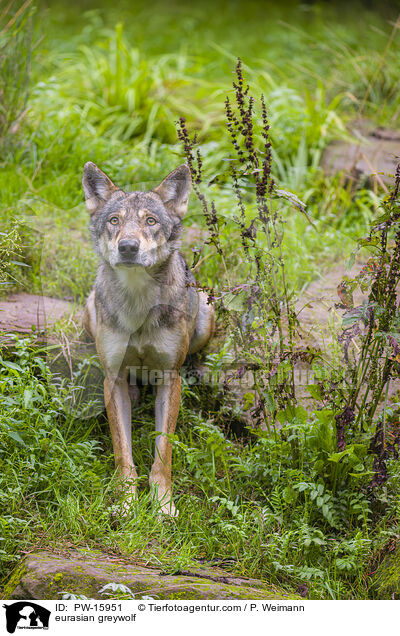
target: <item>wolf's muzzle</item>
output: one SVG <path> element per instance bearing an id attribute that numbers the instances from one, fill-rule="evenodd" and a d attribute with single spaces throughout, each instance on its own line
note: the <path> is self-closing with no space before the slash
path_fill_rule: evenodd
<path id="1" fill-rule="evenodd" d="M 135 240 L 125 239 L 121 239 L 118 244 L 118 251 L 124 258 L 128 258 L 136 255 L 139 249 L 139 241 Z"/>

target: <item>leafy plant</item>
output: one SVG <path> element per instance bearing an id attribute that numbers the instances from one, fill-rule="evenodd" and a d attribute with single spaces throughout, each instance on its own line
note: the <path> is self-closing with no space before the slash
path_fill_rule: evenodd
<path id="1" fill-rule="evenodd" d="M 266 427 L 274 423 L 279 409 L 295 403 L 294 363 L 298 359 L 307 355 L 306 351 L 295 351 L 296 318 L 291 299 L 292 293 L 287 278 L 282 248 L 284 221 L 276 201 L 287 202 L 311 222 L 303 204 L 294 193 L 277 188 L 271 176 L 272 155 L 266 106 L 262 95 L 258 106 L 260 112 L 256 113 L 256 102 L 243 78 L 241 60 L 236 66 L 235 101 L 233 106 L 228 96 L 225 101 L 226 125 L 231 137 L 233 154 L 228 159 L 233 194 L 236 198 L 237 213 L 229 218 L 230 228 L 229 237 L 219 232 L 223 222 L 219 217 L 214 201 L 209 201 L 200 187 L 203 179 L 203 164 L 200 148 L 196 148 L 197 138 L 190 139 L 185 119 L 181 119 L 178 131 L 192 174 L 195 192 L 201 203 L 210 236 L 208 243 L 213 246 L 223 266 L 226 285 L 209 295 L 218 300 L 229 323 L 229 332 L 235 352 L 235 362 L 239 369 L 235 374 L 238 378 L 251 369 L 254 379 L 255 402 L 252 414 L 255 421 L 262 421 Z M 226 259 L 228 250 L 224 240 L 235 241 L 238 247 L 234 257 L 239 263 L 247 282 L 234 285 L 229 272 L 231 265 Z"/>
<path id="2" fill-rule="evenodd" d="M 155 137 L 163 142 L 175 142 L 174 113 L 174 92 L 185 83 L 184 73 L 185 63 L 181 56 L 166 55 L 156 60 L 146 59 L 137 48 L 130 46 L 123 32 L 123 23 L 118 23 L 112 33 L 106 32 L 106 39 L 93 46 L 81 45 L 67 68 L 61 74 L 62 82 L 73 89 L 77 107 L 83 114 L 87 126 L 96 127 L 98 134 L 110 136 L 125 141 L 137 137 L 143 137 L 147 144 Z"/>
<path id="3" fill-rule="evenodd" d="M 14 277 L 12 273 L 13 269 L 13 265 L 17 265 L 20 264 L 17 258 L 21 248 L 20 239 L 17 228 L 15 227 L 6 232 L 0 232 L 0 285 L 8 285 Z"/>
<path id="4" fill-rule="evenodd" d="M 334 4 L 271 5 L 265 13 L 257 3 L 228 3 L 217 13 L 210 3 L 196 9 L 192 4 L 136 1 L 132 20 L 132 3 L 97 2 L 96 9 L 85 12 L 75 3 L 57 2 L 41 12 L 41 38 L 32 58 L 33 5 L 15 0 L 2 15 L 0 31 L 2 168 L 0 172 L 1 246 L 1 280 L 29 291 L 83 302 L 92 286 L 96 265 L 89 243 L 80 179 L 83 163 L 92 159 L 124 187 L 151 188 L 181 160 L 173 121 L 182 115 L 188 135 L 198 134 L 193 150 L 195 169 L 200 149 L 202 182 L 194 185 L 207 200 L 207 215 L 203 216 L 201 200 L 191 199 L 183 246 L 188 261 L 219 307 L 218 330 L 205 364 L 213 379 L 206 385 L 185 379 L 179 426 L 174 440 L 174 489 L 181 515 L 171 523 L 161 522 L 148 495 L 147 478 L 154 452 L 154 401 L 148 390 L 133 408 L 134 459 L 138 468 L 140 496 L 132 516 L 121 517 L 113 488 L 113 462 L 109 431 L 92 376 L 97 364 L 88 359 L 73 370 L 74 381 L 56 376 L 49 349 L 9 335 L 1 352 L 0 553 L 3 579 L 27 550 L 87 545 L 150 563 L 167 571 L 215 561 L 234 572 L 264 578 L 313 598 L 366 598 L 371 560 L 398 536 L 400 471 L 397 459 L 399 407 L 384 384 L 386 356 L 392 380 L 397 372 L 397 327 L 387 293 L 398 225 L 396 201 L 385 200 L 379 189 L 349 187 L 343 175 L 324 175 L 318 164 L 324 147 L 331 139 L 345 139 L 357 114 L 374 117 L 374 125 L 397 126 L 399 105 L 398 66 L 399 44 L 395 9 L 338 12 Z M 290 310 L 310 280 L 341 261 L 358 244 L 362 259 L 366 249 L 373 258 L 365 270 L 338 290 L 344 314 L 342 343 L 334 338 L 325 351 L 308 350 Z M 240 54 L 252 88 L 231 89 L 231 63 Z M 359 348 L 365 352 L 360 368 L 370 389 L 363 408 L 365 385 L 361 386 L 351 411 Z M 292 370 L 299 364 L 309 368 L 308 386 L 291 391 Z M 232 131 L 246 161 L 239 161 L 226 118 L 225 96 L 229 97 Z M 356 287 L 371 297 L 361 308 L 347 306 Z M 387 238 L 382 270 L 375 288 L 385 226 Z M 261 93 L 268 109 L 268 140 L 265 134 Z M 280 183 L 262 197 L 256 186 Z M 255 156 L 249 157 L 250 119 Z M 243 118 L 235 98 L 242 95 L 245 112 Z M 234 387 L 248 376 L 250 386 Z M 380 352 L 374 377 L 374 352 Z M 271 168 L 267 181 L 262 170 Z"/>

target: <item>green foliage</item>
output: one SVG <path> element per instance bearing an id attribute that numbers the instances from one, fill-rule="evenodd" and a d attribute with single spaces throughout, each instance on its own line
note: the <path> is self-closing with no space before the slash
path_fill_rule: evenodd
<path id="1" fill-rule="evenodd" d="M 12 273 L 13 265 L 19 265 L 19 261 L 13 259 L 16 259 L 20 250 L 20 237 L 17 229 L 14 225 L 9 231 L 0 233 L 0 285 L 5 285 L 10 284 L 11 280 L 13 277 Z"/>
<path id="2" fill-rule="evenodd" d="M 25 3 L 20 7 L 13 7 L 14 2 L 11 2 L 0 10 L 0 140 L 3 150 L 14 141 L 21 122 L 25 115 L 28 97 L 31 65 L 31 59 L 33 48 L 32 36 L 33 32 L 32 17 L 34 12 L 31 1 Z"/>
<path id="3" fill-rule="evenodd" d="M 3 407 L 0 422 L 2 449 L 0 456 L 0 504 L 2 509 L 1 556 L 3 567 L 18 557 L 15 553 L 37 537 L 41 545 L 48 545 L 66 535 L 71 542 L 119 547 L 138 556 L 144 551 L 148 559 L 164 563 L 167 568 L 186 567 L 199 558 L 235 561 L 241 572 L 293 585 L 305 582 L 309 585 L 311 598 L 325 597 L 329 580 L 329 594 L 338 597 L 346 595 L 357 580 L 360 566 L 369 556 L 371 516 L 370 504 L 362 489 L 369 477 L 352 458 L 363 456 L 362 449 L 348 449 L 349 465 L 335 471 L 339 463 L 334 452 L 334 439 L 327 434 L 325 423 L 333 416 L 328 411 L 324 418 L 318 410 L 308 418 L 295 418 L 284 425 L 275 439 L 256 430 L 247 445 L 230 439 L 209 419 L 185 405 L 190 396 L 184 397 L 182 417 L 177 435 L 173 437 L 174 455 L 175 495 L 181 514 L 172 525 L 159 520 L 148 493 L 141 494 L 134 516 L 120 517 L 113 487 L 110 440 L 96 418 L 83 419 L 68 407 L 73 386 L 52 373 L 40 351 L 33 349 L 29 339 L 15 340 L 14 348 L 1 361 L 1 393 Z M 149 470 L 154 440 L 151 396 L 133 411 L 137 441 L 135 459 L 142 476 Z M 143 543 L 143 535 L 152 546 L 150 553 Z M 357 587 L 356 595 L 364 593 Z"/>
<path id="4" fill-rule="evenodd" d="M 214 242 L 205 245 L 200 232 L 208 229 L 201 207 L 192 197 L 187 229 L 194 225 L 199 234 L 184 248 L 200 282 L 219 290 L 224 308 L 217 321 L 223 334 L 206 364 L 218 375 L 233 361 L 233 335 L 227 333 L 227 315 L 237 328 L 258 335 L 252 350 L 242 348 L 247 364 L 260 364 L 257 390 L 246 391 L 247 413 L 259 405 L 258 417 L 275 420 L 272 434 L 243 424 L 243 414 L 219 388 L 185 386 L 174 450 L 174 488 L 180 515 L 175 521 L 161 521 L 151 501 L 146 484 L 154 450 L 153 398 L 148 392 L 132 411 L 140 497 L 133 514 L 122 518 L 114 488 L 112 448 L 107 423 L 92 395 L 85 390 L 92 362 L 80 364 L 72 381 L 62 380 L 47 363 L 49 351 L 35 348 L 29 339 L 18 340 L 1 351 L 0 556 L 4 578 L 27 547 L 50 547 L 66 543 L 112 549 L 169 569 L 185 568 L 198 559 L 219 560 L 226 568 L 291 586 L 306 585 L 310 598 L 366 598 L 365 571 L 371 555 L 398 533 L 400 470 L 393 453 L 399 406 L 385 402 L 383 410 L 346 427 L 346 447 L 338 449 L 336 414 L 345 406 L 348 386 L 343 383 L 344 368 L 334 346 L 329 374 L 320 357 L 313 359 L 307 408 L 280 390 L 279 383 L 290 380 L 292 367 L 287 352 L 289 310 L 281 311 L 285 283 L 288 308 L 306 284 L 326 266 L 348 257 L 354 247 L 377 250 L 379 225 L 391 223 L 383 259 L 384 281 L 388 282 L 397 208 L 378 191 L 351 188 L 340 176 L 323 176 L 318 164 L 327 142 L 351 136 L 349 122 L 357 115 L 373 116 L 376 124 L 396 125 L 399 110 L 398 71 L 399 39 L 383 15 L 348 8 L 339 15 L 334 6 L 290 3 L 286 6 L 225 2 L 218 13 L 213 5 L 193 5 L 135 2 L 135 19 L 130 1 L 113 6 L 99 1 L 96 9 L 82 13 L 81 6 L 55 1 L 47 11 L 40 10 L 41 31 L 32 66 L 32 4 L 12 22 L 12 15 L 1 14 L 0 53 L 1 74 L 0 131 L 3 148 L 0 176 L 0 282 L 10 287 L 83 301 L 92 286 L 97 262 L 89 241 L 80 177 L 85 161 L 93 160 L 124 188 L 151 188 L 182 160 L 182 148 L 176 144 L 175 121 L 185 115 L 189 132 L 197 131 L 206 194 L 219 212 Z M 231 140 L 224 122 L 224 99 L 231 94 L 232 65 L 239 54 L 256 99 L 263 92 L 271 126 L 271 173 L 278 190 L 270 193 L 268 222 L 259 233 L 257 250 L 240 235 L 230 178 Z M 395 369 L 399 327 L 381 288 L 373 309 L 378 323 L 366 348 L 384 351 Z M 257 174 L 243 170 L 236 181 L 245 207 L 244 230 L 259 217 L 254 192 Z M 249 290 L 239 286 L 253 280 L 257 255 L 265 266 L 258 279 L 265 300 L 248 312 Z M 264 374 L 271 336 L 280 357 L 276 380 Z M 367 317 L 366 306 L 345 317 L 345 328 L 357 326 Z M 253 130 L 256 145 L 263 141 L 262 114 L 259 104 Z M 385 358 L 369 377 L 382 389 Z M 374 279 L 368 274 L 354 283 L 368 292 Z M 378 473 L 385 478 L 371 492 L 371 478 Z M 240 422 L 240 440 L 227 431 Z M 375 216 L 373 237 L 365 236 Z M 130 595 L 128 590 L 103 590 L 107 592 Z M 267 272 L 279 274 L 272 286 Z"/>
<path id="5" fill-rule="evenodd" d="M 63 87 L 68 87 L 68 98 L 73 97 L 78 110 L 84 114 L 83 119 L 88 127 L 95 128 L 98 135 L 108 135 L 124 141 L 143 135 L 148 143 L 154 136 L 163 141 L 172 143 L 175 139 L 172 110 L 168 105 L 169 95 L 179 81 L 179 66 L 183 66 L 181 58 L 172 56 L 159 58 L 153 63 L 143 58 L 137 48 L 133 48 L 123 39 L 123 23 L 119 23 L 112 34 L 102 43 L 96 46 L 81 45 L 75 59 L 69 61 L 63 60 L 63 71 L 61 75 L 61 83 L 60 99 L 66 99 Z M 73 86 L 73 95 L 69 92 Z"/>
<path id="6" fill-rule="evenodd" d="M 100 444 L 89 435 L 94 423 L 77 433 L 66 407 L 70 387 L 62 384 L 53 376 L 40 351 L 31 348 L 32 341 L 28 339 L 16 340 L 13 358 L 5 357 L 0 358 L 1 374 L 0 387 L 2 407 L 0 418 L 1 451 L 0 456 L 0 501 L 2 522 L 0 555 L 2 563 L 9 560 L 15 549 L 15 542 L 21 541 L 23 534 L 30 535 L 30 527 L 38 524 L 37 516 L 47 508 L 49 513 L 60 505 L 64 508 L 63 524 L 66 529 L 79 522 L 75 516 L 77 512 L 75 498 L 82 490 L 87 503 L 102 493 L 105 466 L 99 459 Z"/>

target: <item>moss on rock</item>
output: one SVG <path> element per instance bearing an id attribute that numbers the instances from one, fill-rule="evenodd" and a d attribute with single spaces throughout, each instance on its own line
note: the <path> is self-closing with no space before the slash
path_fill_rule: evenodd
<path id="1" fill-rule="evenodd" d="M 5 598 L 22 600 L 27 599 L 60 599 L 65 592 L 97 599 L 105 598 L 100 594 L 100 588 L 109 583 L 121 583 L 129 588 L 138 600 L 145 594 L 161 600 L 257 599 L 264 600 L 279 600 L 300 599 L 300 597 L 263 581 L 234 576 L 218 568 L 207 568 L 176 574 L 167 575 L 155 568 L 144 567 L 136 564 L 126 564 L 111 562 L 107 554 L 84 555 L 76 551 L 66 557 L 45 552 L 27 555 L 19 568 L 13 575 L 7 585 Z M 121 597 L 116 591 L 115 598 Z"/>
<path id="2" fill-rule="evenodd" d="M 11 598 L 11 594 L 18 585 L 20 581 L 24 578 L 27 569 L 25 563 L 21 563 L 12 573 L 8 581 L 4 587 L 3 597 L 6 599 Z"/>

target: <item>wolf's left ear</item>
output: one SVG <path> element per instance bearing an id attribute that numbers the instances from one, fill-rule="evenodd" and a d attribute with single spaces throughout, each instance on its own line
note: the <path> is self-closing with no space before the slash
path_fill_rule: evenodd
<path id="1" fill-rule="evenodd" d="M 86 202 L 86 206 L 91 216 L 103 207 L 104 203 L 111 197 L 113 193 L 119 190 L 113 183 L 109 177 L 104 173 L 92 162 L 87 162 L 84 167 L 83 177 L 82 181 Z"/>
<path id="2" fill-rule="evenodd" d="M 160 185 L 156 187 L 153 191 L 158 194 L 170 213 L 182 218 L 185 214 L 187 210 L 189 197 L 191 188 L 191 174 L 187 165 L 182 164 L 165 178 Z"/>

